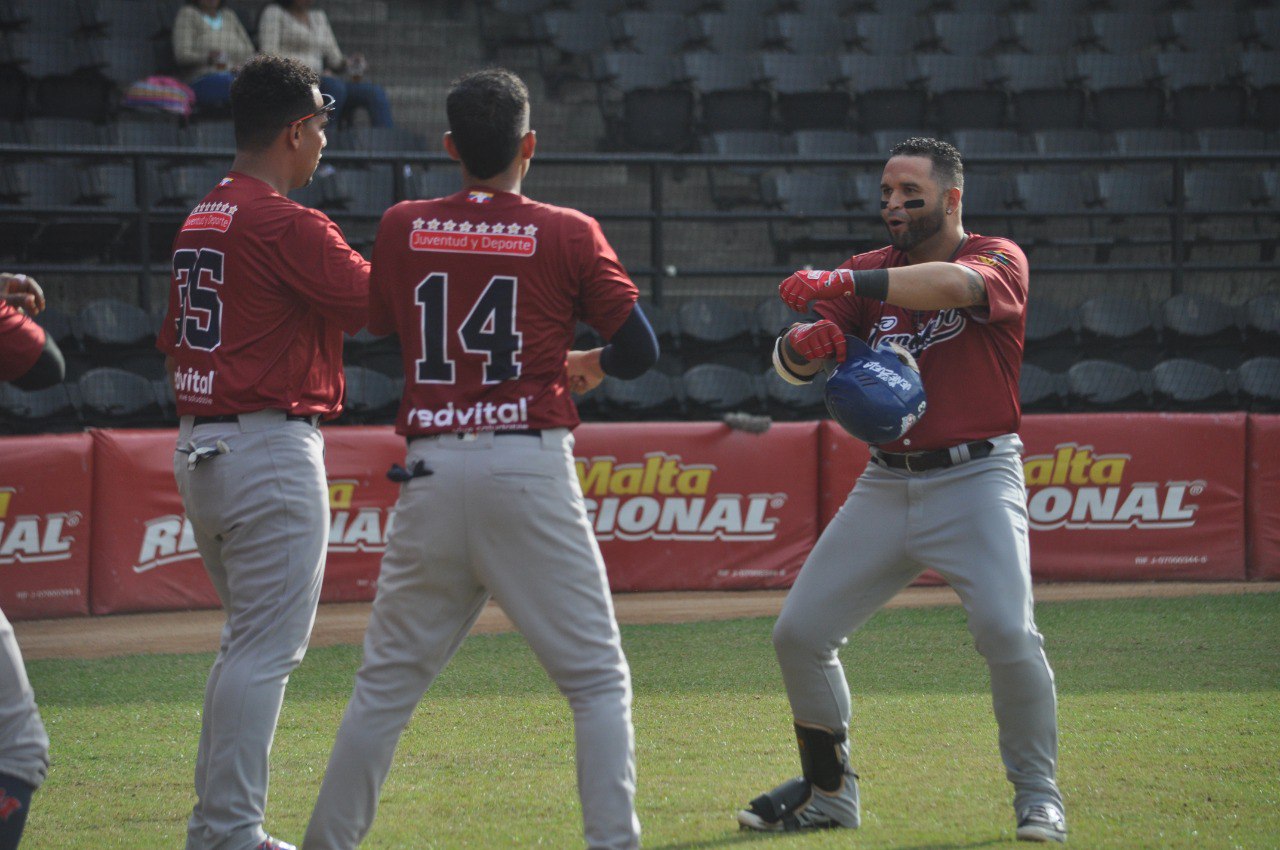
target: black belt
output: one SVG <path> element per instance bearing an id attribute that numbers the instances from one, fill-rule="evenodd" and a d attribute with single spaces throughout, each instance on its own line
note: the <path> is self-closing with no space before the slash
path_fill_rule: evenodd
<path id="1" fill-rule="evenodd" d="M 193 426 L 212 424 L 239 423 L 239 414 L 223 414 L 225 415 L 203 416 L 193 416 Z M 285 421 L 300 421 L 313 423 L 317 415 L 316 414 L 310 415 L 286 414 Z"/>
<path id="2" fill-rule="evenodd" d="M 950 449 L 944 449 L 912 453 L 889 453 L 875 450 L 872 455 L 877 461 L 891 468 L 917 472 L 950 467 L 962 462 L 988 457 L 994 449 L 994 444 L 988 440 L 978 440 L 961 445 L 968 450 L 968 459 L 954 460 Z"/>
<path id="3" fill-rule="evenodd" d="M 453 438 L 459 440 L 473 439 L 480 433 L 492 433 L 495 437 L 506 436 L 541 436 L 542 429 L 524 429 L 522 430 L 497 430 L 485 432 L 448 432 L 426 435 L 410 435 L 406 437 L 406 443 L 410 444 L 419 439 L 446 439 Z"/>

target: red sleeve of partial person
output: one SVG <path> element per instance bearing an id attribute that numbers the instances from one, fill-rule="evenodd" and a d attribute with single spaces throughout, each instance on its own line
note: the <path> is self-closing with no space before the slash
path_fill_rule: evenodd
<path id="1" fill-rule="evenodd" d="M 987 295 L 988 303 L 985 309 L 971 308 L 967 311 L 979 322 L 996 323 L 1017 318 L 1025 310 L 1028 294 L 1028 265 L 1024 253 L 1013 241 L 999 238 L 985 238 L 971 250 L 954 261 L 975 271 L 982 277 Z"/>
<path id="2" fill-rule="evenodd" d="M 368 315 L 368 331 L 374 335 L 384 336 L 397 332 L 396 318 L 392 305 L 395 273 L 395 263 L 391 256 L 395 253 L 393 232 L 397 227 L 394 207 L 385 213 L 380 223 L 375 240 L 369 284 Z"/>
<path id="3" fill-rule="evenodd" d="M 23 312 L 3 302 L 0 302 L 0 381 L 9 381 L 24 376 L 38 360 L 45 344 L 45 331 Z"/>
<path id="4" fill-rule="evenodd" d="M 286 230 L 280 248 L 279 259 L 283 266 L 282 280 L 324 316 L 337 324 L 349 334 L 354 334 L 366 325 L 368 313 L 370 263 L 349 246 L 336 224 L 316 210 L 303 209 Z"/>
<path id="5" fill-rule="evenodd" d="M 625 270 L 596 220 L 584 216 L 586 227 L 575 228 L 567 246 L 577 260 L 580 284 L 579 297 L 583 321 L 597 331 L 603 339 L 610 340 L 630 314 L 638 298 L 638 289 Z"/>

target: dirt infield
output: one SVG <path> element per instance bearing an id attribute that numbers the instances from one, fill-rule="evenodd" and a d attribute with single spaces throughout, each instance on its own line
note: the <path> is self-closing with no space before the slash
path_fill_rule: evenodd
<path id="1" fill-rule="evenodd" d="M 16 622 L 14 628 L 25 659 L 94 658 L 140 654 L 205 652 L 216 650 L 224 615 L 218 610 Z M 674 623 L 777 615 L 786 591 L 725 591 L 619 594 L 614 599 L 620 624 Z M 1280 592 L 1280 582 L 1224 583 L 1168 582 L 1160 583 L 1082 583 L 1037 585 L 1035 592 L 1038 602 L 1144 597 L 1162 597 Z M 360 643 L 369 617 L 370 603 L 321 605 L 311 643 L 312 647 Z M 892 600 L 888 607 L 927 607 L 958 604 L 958 598 L 949 587 L 909 587 Z M 510 632 L 512 625 L 497 605 L 489 603 L 472 633 Z"/>

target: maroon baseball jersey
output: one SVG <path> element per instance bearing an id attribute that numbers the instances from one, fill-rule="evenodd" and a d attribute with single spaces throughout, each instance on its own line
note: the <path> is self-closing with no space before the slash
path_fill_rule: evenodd
<path id="1" fill-rule="evenodd" d="M 39 358 L 45 344 L 45 331 L 22 311 L 4 302 L 0 302 L 0 381 L 10 381 L 21 377 L 29 371 Z"/>
<path id="2" fill-rule="evenodd" d="M 579 319 L 609 339 L 629 315 L 639 294 L 595 220 L 574 210 L 539 203 L 517 194 L 472 188 L 440 199 L 402 202 L 383 216 L 375 243 L 370 291 L 370 331 L 376 334 L 399 333 L 405 371 L 405 387 L 396 430 L 406 435 L 492 430 L 573 427 L 580 421 L 567 386 L 566 357 Z"/>
<path id="3" fill-rule="evenodd" d="M 878 447 L 887 452 L 908 452 L 938 449 L 1001 434 L 1016 432 L 1020 424 L 1019 383 L 1024 341 L 1026 303 L 1028 295 L 1028 265 L 1022 250 L 1008 239 L 970 234 L 951 261 L 975 270 L 986 284 L 987 307 L 917 312 L 875 300 L 854 297 L 816 303 L 815 312 L 875 347 L 889 341 L 899 342 L 916 357 L 928 400 L 928 411 L 903 439 Z M 840 267 L 856 269 L 892 268 L 907 265 L 906 255 L 890 246 L 853 257 Z"/>
<path id="4" fill-rule="evenodd" d="M 346 243 L 339 228 L 321 212 L 298 205 L 259 180 L 233 171 L 194 208 L 175 238 L 169 306 L 156 346 L 176 360 L 175 389 L 178 415 L 217 415 L 278 408 L 299 415 L 321 414 L 328 419 L 340 412 L 343 393 L 342 332 L 356 333 L 366 322 L 369 264 Z"/>

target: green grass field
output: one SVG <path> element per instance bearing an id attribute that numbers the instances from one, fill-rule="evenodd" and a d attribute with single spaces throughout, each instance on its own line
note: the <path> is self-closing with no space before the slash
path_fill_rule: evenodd
<path id="1" fill-rule="evenodd" d="M 639 772 L 638 806 L 647 847 L 907 848 L 990 847 L 1013 841 L 1011 794 L 1000 767 L 984 663 L 974 651 L 959 608 L 882 611 L 842 653 L 854 693 L 853 755 L 862 780 L 863 826 L 859 831 L 778 837 L 739 833 L 732 813 L 751 797 L 798 771 L 786 702 L 769 639 L 772 619 L 624 628 L 624 644 L 633 668 Z M 1058 681 L 1061 735 L 1060 781 L 1066 797 L 1072 847 L 1280 847 L 1280 594 L 1041 604 L 1037 616 Z M 367 848 L 581 847 L 569 711 L 518 635 L 472 636 L 424 700 L 403 739 Z M 183 842 L 203 684 L 211 655 L 31 662 L 29 670 L 53 744 L 53 768 L 33 807 L 24 848 L 179 848 Z M 359 658 L 358 648 L 314 649 L 292 678 L 276 739 L 267 827 L 286 840 L 300 840 Z"/>

